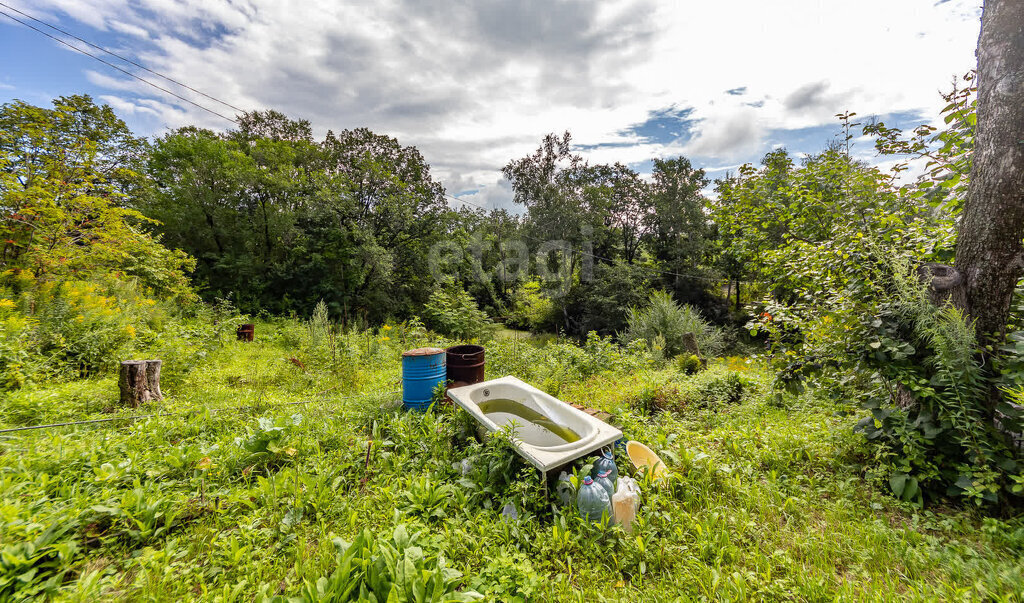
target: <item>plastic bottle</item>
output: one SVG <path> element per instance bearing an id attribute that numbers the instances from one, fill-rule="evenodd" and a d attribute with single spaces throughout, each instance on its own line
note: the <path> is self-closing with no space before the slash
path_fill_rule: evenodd
<path id="1" fill-rule="evenodd" d="M 602 451 L 601 455 L 593 464 L 592 475 L 596 477 L 600 474 L 606 472 L 610 472 L 609 478 L 614 488 L 618 477 L 618 470 L 611 450 Z"/>
<path id="2" fill-rule="evenodd" d="M 517 511 L 515 507 L 512 503 L 508 503 L 504 505 L 501 513 L 501 517 L 503 521 L 514 521 L 518 520 L 519 516 Z"/>
<path id="3" fill-rule="evenodd" d="M 617 524 L 619 524 L 627 533 L 631 532 L 633 522 L 636 516 L 640 501 L 640 491 L 635 481 L 628 477 L 624 477 L 619 480 L 617 491 L 612 499 L 614 517 Z"/>
<path id="4" fill-rule="evenodd" d="M 616 491 L 614 483 L 611 478 L 611 471 L 605 471 L 598 474 L 594 480 L 595 483 L 605 489 L 607 495 L 611 501 Z"/>
<path id="5" fill-rule="evenodd" d="M 574 490 L 568 474 L 564 471 L 562 471 L 558 478 L 556 489 L 557 498 L 562 506 L 568 506 L 572 504 L 574 496 Z"/>
<path id="6" fill-rule="evenodd" d="M 601 521 L 602 516 L 605 512 L 611 517 L 611 502 L 605 489 L 595 483 L 591 477 L 585 477 L 577 495 L 577 507 L 581 516 L 592 521 Z"/>

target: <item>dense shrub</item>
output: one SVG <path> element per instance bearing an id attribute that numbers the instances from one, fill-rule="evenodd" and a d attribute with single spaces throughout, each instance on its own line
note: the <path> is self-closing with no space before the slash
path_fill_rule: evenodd
<path id="1" fill-rule="evenodd" d="M 512 327 L 537 332 L 548 332 L 556 330 L 559 320 L 557 310 L 552 300 L 542 295 L 540 283 L 536 281 L 531 281 L 521 285 L 512 293 L 511 311 L 507 319 L 507 324 Z"/>
<path id="2" fill-rule="evenodd" d="M 593 330 L 602 335 L 613 335 L 626 327 L 630 309 L 646 303 L 650 289 L 650 272 L 638 265 L 618 261 L 610 264 L 600 263 L 594 267 L 593 278 L 583 279 L 571 289 L 564 303 L 569 320 L 570 333 L 581 336 Z"/>
<path id="3" fill-rule="evenodd" d="M 648 414 L 660 411 L 669 411 L 678 412 L 688 408 L 716 408 L 721 406 L 738 404 L 751 390 L 753 383 L 746 377 L 724 366 L 716 366 L 695 375 L 659 382 L 651 382 L 629 399 L 630 405 Z"/>
<path id="4" fill-rule="evenodd" d="M 130 281 L 79 281 L 70 280 L 59 283 L 51 282 L 34 283 L 33 287 L 20 290 L 12 287 L 0 288 L 0 348 L 5 352 L 0 359 L 0 379 L 6 387 L 18 387 L 43 376 L 91 375 L 108 369 L 133 351 L 153 341 L 155 332 L 161 328 L 166 319 L 165 307 Z"/>
<path id="5" fill-rule="evenodd" d="M 64 380 L 77 377 L 109 374 L 124 360 L 141 355 L 164 359 L 164 383 L 171 383 L 200 363 L 211 349 L 218 346 L 231 335 L 241 320 L 234 308 L 225 302 L 214 305 L 180 303 L 180 299 L 163 299 L 151 288 L 144 288 L 137 280 L 95 276 L 88 280 L 40 281 L 21 271 L 16 275 L 0 281 L 0 389 L 15 389 L 48 380 Z"/>
<path id="6" fill-rule="evenodd" d="M 654 359 L 641 341 L 625 347 L 614 344 L 610 336 L 603 337 L 591 332 L 582 346 L 563 340 L 540 346 L 514 339 L 496 339 L 487 345 L 487 369 L 489 379 L 511 374 L 525 380 L 538 383 L 551 394 L 556 395 L 566 384 L 585 380 L 592 376 L 613 371 L 635 372 L 653 367 Z"/>
<path id="7" fill-rule="evenodd" d="M 827 387 L 833 398 L 858 401 L 864 414 L 856 428 L 875 448 L 867 473 L 887 485 L 898 498 L 919 504 L 951 495 L 983 505 L 1012 500 L 1022 491 L 1020 454 L 1004 431 L 1019 432 L 1024 423 L 1021 409 L 1002 401 L 993 406 L 992 391 L 1003 382 L 979 361 L 980 351 L 973 324 L 952 304 L 933 304 L 927 286 L 918 276 L 912 256 L 891 247 L 862 243 L 877 261 L 843 275 L 860 294 L 856 299 L 839 292 L 819 296 L 814 304 L 767 304 L 756 327 L 768 333 L 777 351 L 777 384 L 792 393 L 801 393 L 807 384 Z M 992 416 L 998 410 L 1000 429 Z"/>
<path id="8" fill-rule="evenodd" d="M 461 288 L 452 288 L 448 289 L 438 289 L 433 292 L 423 310 L 423 317 L 430 328 L 443 335 L 460 339 L 487 338 L 496 330 L 496 326 L 477 305 L 474 299 Z"/>
<path id="9" fill-rule="evenodd" d="M 697 372 L 704 366 L 699 356 L 692 354 L 688 354 L 684 353 L 676 357 L 675 360 L 676 367 L 682 372 L 688 374 L 692 374 Z"/>
<path id="10" fill-rule="evenodd" d="M 724 349 L 724 337 L 722 331 L 705 320 L 695 308 L 678 304 L 669 293 L 662 291 L 653 291 L 647 306 L 640 309 L 630 309 L 627 316 L 628 327 L 622 339 L 626 342 L 642 340 L 653 346 L 659 337 L 663 339 L 663 355 L 672 356 L 688 351 L 683 341 L 687 335 L 693 335 L 701 355 L 706 357 L 715 356 Z"/>

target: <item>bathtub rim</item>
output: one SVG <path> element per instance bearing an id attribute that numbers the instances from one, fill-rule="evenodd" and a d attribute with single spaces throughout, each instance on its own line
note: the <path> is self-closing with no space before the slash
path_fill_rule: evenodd
<path id="1" fill-rule="evenodd" d="M 449 389 L 446 394 L 457 405 L 467 412 L 491 433 L 502 429 L 483 414 L 471 396 L 473 392 L 483 388 L 499 385 L 510 385 L 528 392 L 549 404 L 557 403 L 565 406 L 561 410 L 574 416 L 593 428 L 591 435 L 584 440 L 551 447 L 536 446 L 515 438 L 514 442 L 516 451 L 535 467 L 544 472 L 561 467 L 572 461 L 613 444 L 623 436 L 620 430 L 513 376 L 506 376 L 470 385 Z"/>

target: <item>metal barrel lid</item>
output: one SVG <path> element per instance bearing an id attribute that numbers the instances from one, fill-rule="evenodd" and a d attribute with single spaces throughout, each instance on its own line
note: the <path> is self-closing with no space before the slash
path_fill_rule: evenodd
<path id="1" fill-rule="evenodd" d="M 403 357 L 418 356 L 427 356 L 439 354 L 444 354 L 445 350 L 441 348 L 429 347 L 423 347 L 410 350 L 404 351 L 402 355 Z"/>
<path id="2" fill-rule="evenodd" d="M 483 346 L 471 344 L 463 344 L 447 348 L 446 352 L 449 358 L 459 358 L 463 360 L 482 360 L 486 350 Z"/>

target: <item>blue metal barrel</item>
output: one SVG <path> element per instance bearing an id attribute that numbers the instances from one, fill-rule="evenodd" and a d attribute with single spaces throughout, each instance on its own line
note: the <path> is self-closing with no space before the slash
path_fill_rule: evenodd
<path id="1" fill-rule="evenodd" d="M 405 408 L 424 411 L 429 407 L 435 388 L 446 381 L 446 350 L 439 348 L 419 348 L 403 352 L 402 361 L 403 393 L 403 403 Z"/>

